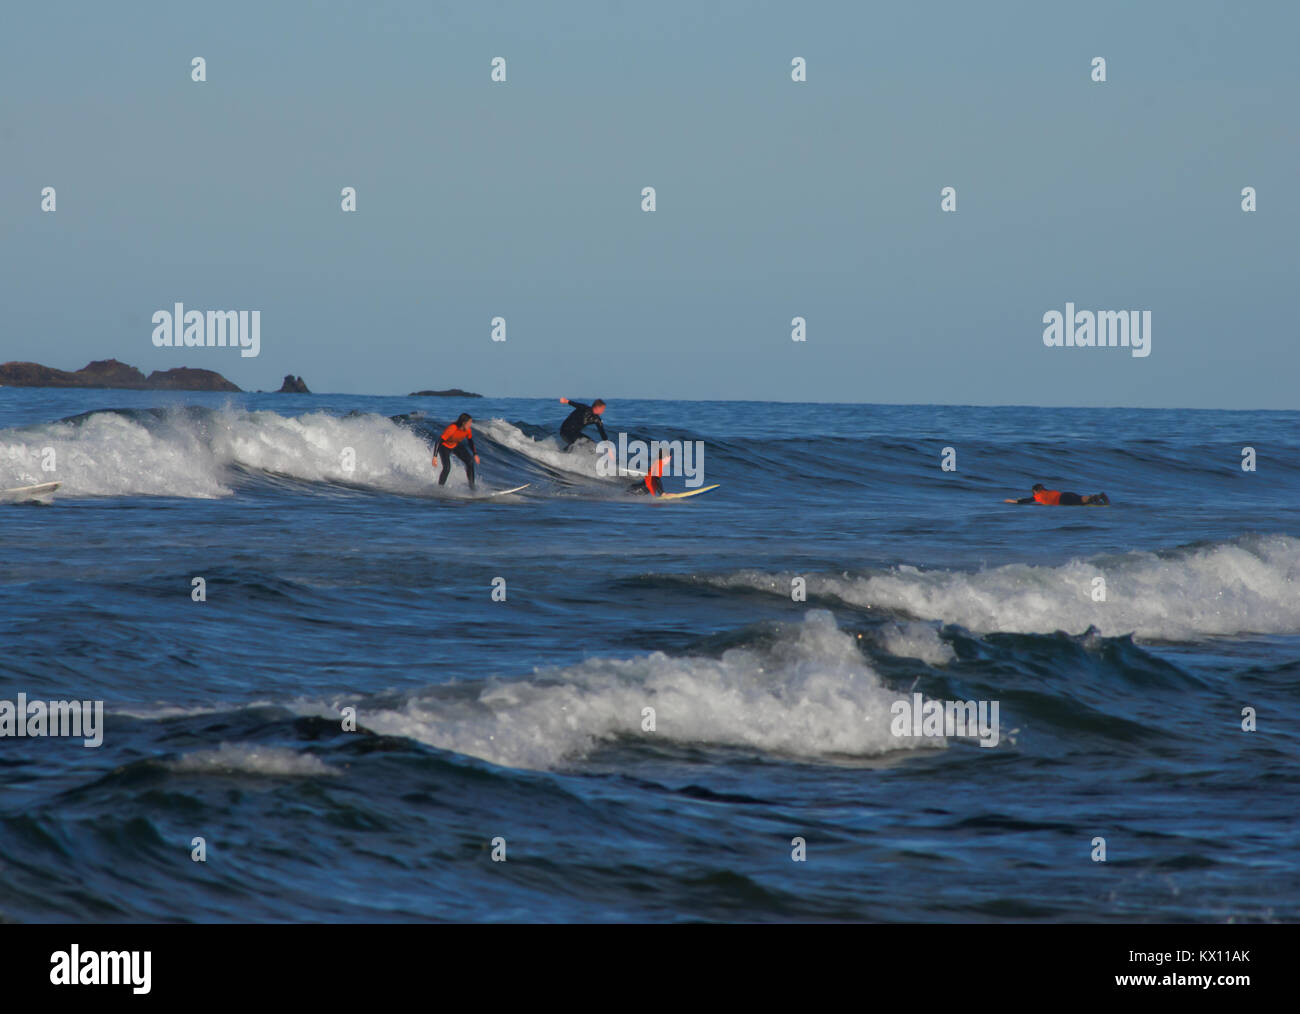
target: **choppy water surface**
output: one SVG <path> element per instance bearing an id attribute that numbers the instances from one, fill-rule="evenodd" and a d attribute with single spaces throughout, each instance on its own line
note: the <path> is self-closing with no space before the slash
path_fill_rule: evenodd
<path id="1" fill-rule="evenodd" d="M 605 420 L 631 437 L 704 441 L 704 480 L 722 488 L 680 504 L 649 504 L 595 473 L 593 449 L 565 454 L 554 439 L 565 410 L 553 401 L 212 395 L 0 389 L 0 486 L 62 480 L 52 506 L 0 504 L 0 699 L 103 700 L 107 715 L 101 748 L 60 739 L 0 738 L 0 917 L 21 920 L 840 920 L 1293 920 L 1300 917 L 1296 848 L 1300 763 L 1300 413 L 613 402 Z M 965 738 L 899 738 L 891 728 L 894 702 L 997 701 L 997 746 Z M 470 500 L 459 467 L 444 491 L 432 486 L 432 437 L 461 409 L 475 413 L 483 491 L 531 483 L 520 495 Z M 1001 503 L 1036 482 L 1112 498 L 1109 509 L 1019 507 Z M 208 863 L 190 861 L 193 837 L 207 840 Z M 345 707 L 357 708 L 359 731 L 341 730 Z M 1258 731 L 1242 732 L 1242 708 L 1256 709 Z M 807 862 L 790 861 L 794 837 L 806 840 Z M 1257 471 L 1241 470 L 1244 446 L 1256 448 Z M 508 862 L 492 862 L 494 837 L 505 838 Z M 207 602 L 191 601 L 193 578 L 206 580 Z M 940 470 L 943 448 L 955 448 L 957 471 Z M 43 449 L 54 448 L 57 473 L 40 470 Z M 1095 837 L 1106 839 L 1107 862 L 1091 861 Z"/>

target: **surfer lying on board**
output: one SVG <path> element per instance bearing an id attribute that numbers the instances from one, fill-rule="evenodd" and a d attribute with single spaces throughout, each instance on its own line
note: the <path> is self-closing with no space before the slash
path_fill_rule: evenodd
<path id="1" fill-rule="evenodd" d="M 1040 483 L 1032 486 L 1032 495 L 1026 498 L 1005 500 L 1006 503 L 1023 504 L 1036 503 L 1048 505 L 1109 505 L 1110 501 L 1105 493 L 1082 496 L 1073 492 L 1064 492 L 1056 490 L 1048 490 Z"/>
<path id="2" fill-rule="evenodd" d="M 581 438 L 591 440 L 583 431 L 586 427 L 595 425 L 602 441 L 608 441 L 608 437 L 602 423 L 601 418 L 605 410 L 605 402 L 598 398 L 590 406 L 562 397 L 559 402 L 573 406 L 573 410 L 561 425 L 560 433 L 567 449 Z"/>
<path id="3" fill-rule="evenodd" d="M 474 449 L 474 442 L 472 436 L 472 416 L 467 413 L 462 413 L 455 422 L 447 426 L 442 433 L 436 448 L 437 456 L 432 460 L 435 468 L 441 458 L 442 469 L 438 482 L 439 486 L 445 485 L 451 468 L 451 457 L 454 455 L 462 461 L 466 469 L 469 487 L 472 491 L 475 487 L 475 463 L 480 460 Z"/>
<path id="4" fill-rule="evenodd" d="M 662 476 L 671 457 L 671 450 L 666 446 L 660 445 L 659 459 L 651 465 L 644 479 L 640 480 L 629 488 L 630 493 L 643 495 L 658 496 L 663 495 Z"/>

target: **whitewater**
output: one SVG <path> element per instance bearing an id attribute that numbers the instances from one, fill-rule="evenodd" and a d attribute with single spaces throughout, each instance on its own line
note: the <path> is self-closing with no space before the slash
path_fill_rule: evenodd
<path id="1" fill-rule="evenodd" d="M 493 918 L 503 895 L 482 845 L 499 834 L 512 842 L 512 917 L 530 919 L 1295 920 L 1300 914 L 1292 828 L 1300 802 L 1300 697 L 1300 413 L 1041 409 L 1027 434 L 1023 409 L 610 400 L 607 428 L 630 439 L 704 441 L 708 497 L 654 505 L 598 471 L 596 446 L 562 447 L 555 401 L 0 390 L 0 488 L 59 480 L 52 504 L 0 504 L 0 616 L 5 634 L 0 698 L 103 700 L 104 745 L 90 750 L 54 739 L 0 742 L 9 777 L 0 805 L 0 919 L 336 919 Z M 998 738 L 991 750 L 962 734 L 903 739 L 890 730 L 899 700 L 1000 703 Z M 520 495 L 476 501 L 458 464 L 440 489 L 431 460 L 435 435 L 461 411 L 473 412 L 482 492 L 530 484 Z M 1107 491 L 1112 508 L 1080 509 L 1004 505 L 1037 482 L 1082 492 Z M 221 872 L 196 879 L 176 860 L 196 833 L 211 841 Z M 1098 834 L 1120 858 L 1100 869 L 1088 856 Z M 87 858 L 73 879 L 56 856 L 71 849 Z M 792 870 L 791 839 L 806 841 L 810 862 Z M 807 437 L 791 446 L 782 435 L 793 417 Z M 1244 445 L 1257 449 L 1257 471 L 1241 470 Z M 957 471 L 940 467 L 945 447 L 957 448 Z"/>

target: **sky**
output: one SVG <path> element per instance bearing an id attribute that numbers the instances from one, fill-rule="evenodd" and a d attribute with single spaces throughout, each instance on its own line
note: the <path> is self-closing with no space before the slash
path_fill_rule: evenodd
<path id="1" fill-rule="evenodd" d="M 904 3 L 566 0 L 562 2 L 22 3 L 7 3 L 0 43 L 0 357 L 71 369 L 112 357 L 149 371 L 181 366 L 215 369 L 245 389 L 273 389 L 291 372 L 316 391 L 382 395 L 456 386 L 492 396 L 1297 409 L 1297 201 L 1300 4 L 1285 2 Z M 192 310 L 261 310 L 261 353 L 153 346 L 153 314 L 180 302 Z M 1151 352 L 1044 346 L 1044 315 L 1076 309 L 1151 311 Z M 41 211 L 42 188 L 55 187 L 57 211 Z M 341 210 L 342 188 L 356 188 L 357 211 Z M 791 341 L 793 317 L 807 320 L 806 342 Z M 942 188 L 956 188 L 956 211 L 941 211 Z M 506 82 L 491 81 L 493 57 L 506 59 Z M 1242 211 L 1242 188 L 1255 187 L 1257 211 Z M 191 81 L 192 58 L 206 60 L 206 82 Z M 791 81 L 793 58 L 806 60 L 807 81 Z M 506 319 L 506 341 L 492 341 L 492 318 Z M 642 188 L 655 187 L 656 210 L 642 211 Z M 1091 80 L 1096 56 L 1106 59 L 1106 82 Z"/>

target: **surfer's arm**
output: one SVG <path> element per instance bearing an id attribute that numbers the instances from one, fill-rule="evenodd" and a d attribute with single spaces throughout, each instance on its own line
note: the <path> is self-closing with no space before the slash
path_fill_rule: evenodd
<path id="1" fill-rule="evenodd" d="M 1030 504 L 1036 502 L 1032 496 L 1030 497 L 1015 499 L 1008 499 L 1003 502 L 1015 504 Z"/>
<path id="2" fill-rule="evenodd" d="M 593 421 L 601 437 L 602 441 L 608 442 L 608 437 L 602 422 L 598 417 Z"/>

